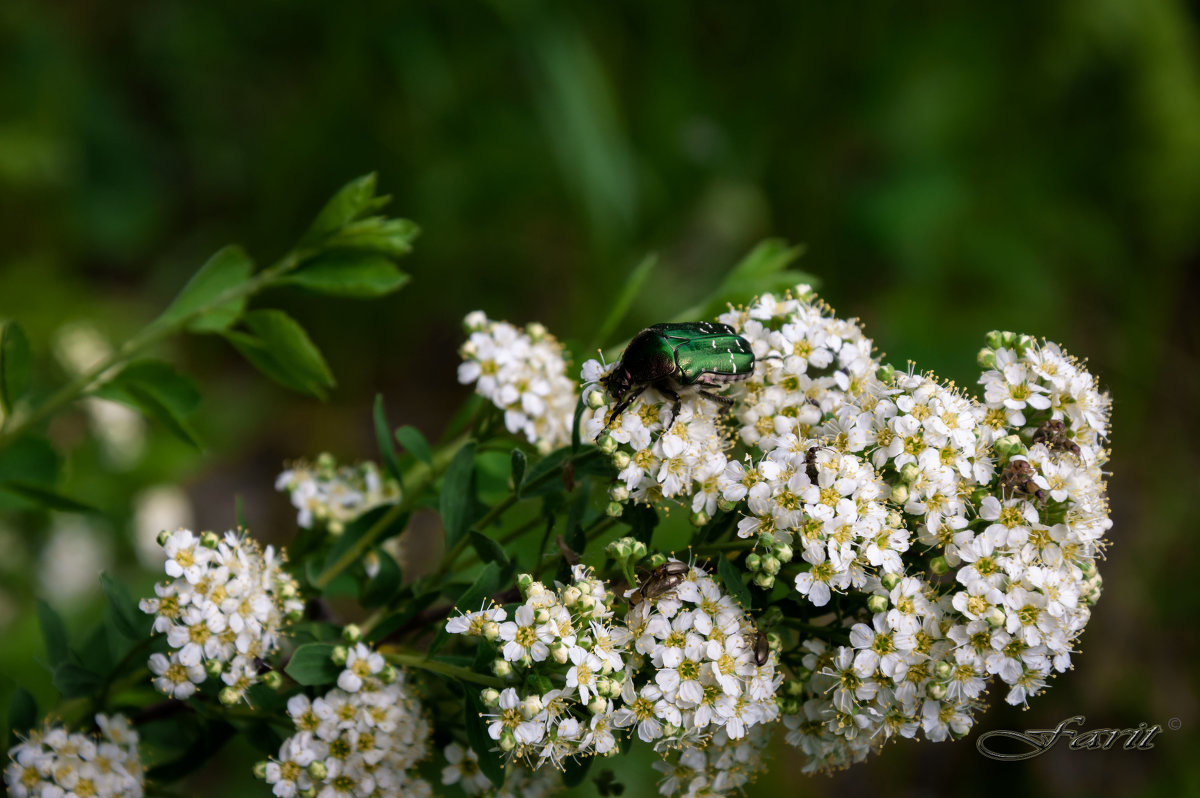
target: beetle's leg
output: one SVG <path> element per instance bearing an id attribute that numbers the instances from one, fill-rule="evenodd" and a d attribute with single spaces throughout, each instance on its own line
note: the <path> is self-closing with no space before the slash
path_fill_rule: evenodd
<path id="1" fill-rule="evenodd" d="M 674 384 L 666 379 L 657 381 L 654 387 L 661 393 L 672 400 L 671 417 L 671 424 L 673 424 L 679 415 L 681 407 L 681 397 Z"/>
<path id="2" fill-rule="evenodd" d="M 607 417 L 605 425 L 597 435 L 596 440 L 609 428 L 619 415 L 637 399 L 645 389 L 647 385 L 641 385 L 633 391 L 626 393 L 625 397 L 610 411 Z"/>
<path id="3" fill-rule="evenodd" d="M 719 404 L 726 411 L 734 405 L 735 400 L 732 398 L 713 393 L 703 389 L 699 389 L 699 395 Z"/>

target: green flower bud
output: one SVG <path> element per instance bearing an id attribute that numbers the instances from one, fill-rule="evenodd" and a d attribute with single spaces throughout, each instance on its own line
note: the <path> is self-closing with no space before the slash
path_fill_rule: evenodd
<path id="1" fill-rule="evenodd" d="M 505 729 L 501 734 L 499 741 L 499 746 L 502 751 L 507 752 L 514 750 L 517 745 L 514 735 L 510 730 Z"/>
<path id="2" fill-rule="evenodd" d="M 498 637 L 499 624 L 493 621 L 486 621 L 482 630 L 484 639 L 485 639 L 493 643 Z"/>
<path id="3" fill-rule="evenodd" d="M 888 514 L 887 519 L 887 526 L 893 529 L 900 529 L 903 525 L 903 519 L 901 513 L 895 510 L 891 510 Z"/>
<path id="4" fill-rule="evenodd" d="M 953 665 L 946 661 L 939 661 L 934 668 L 934 676 L 937 680 L 942 681 L 949 679 L 953 672 Z"/>
<path id="5" fill-rule="evenodd" d="M 930 571 L 937 576 L 945 573 L 949 570 L 949 566 L 948 562 L 944 556 L 936 556 L 930 560 L 929 567 Z"/>
<path id="6" fill-rule="evenodd" d="M 348 651 L 347 647 L 339 645 L 334 648 L 331 654 L 331 660 L 333 664 L 340 667 L 345 665 L 348 658 Z"/>
<path id="7" fill-rule="evenodd" d="M 657 568 L 665 563 L 667 559 L 665 554 L 657 552 L 648 558 L 647 565 L 648 568 L 653 569 Z"/>
<path id="8" fill-rule="evenodd" d="M 207 660 L 204 664 L 204 668 L 207 676 L 213 678 L 218 677 L 224 672 L 224 664 L 217 660 Z"/>
<path id="9" fill-rule="evenodd" d="M 1003 457 L 1007 458 L 1020 453 L 1024 448 L 1019 436 L 1012 434 L 1001 438 L 994 443 L 994 451 Z"/>
<path id="10" fill-rule="evenodd" d="M 911 484 L 920 474 L 920 469 L 918 465 L 912 461 L 902 466 L 899 471 L 899 476 L 903 483 Z"/>
<path id="11" fill-rule="evenodd" d="M 756 572 L 760 570 L 762 566 L 762 556 L 754 552 L 750 552 L 745 559 L 745 564 L 747 569 L 752 572 Z"/>
<path id="12" fill-rule="evenodd" d="M 909 495 L 909 490 L 907 486 L 903 484 L 898 484 L 892 487 L 890 496 L 891 500 L 898 504 L 903 504 L 907 502 Z"/>
<path id="13" fill-rule="evenodd" d="M 517 586 L 523 596 L 526 596 L 531 586 L 535 580 L 531 574 L 525 573 L 520 573 L 517 578 Z"/>
<path id="14" fill-rule="evenodd" d="M 992 349 L 998 349 L 1005 346 L 1004 332 L 994 330 L 987 333 L 985 340 L 987 346 Z"/>
<path id="15" fill-rule="evenodd" d="M 502 678 L 507 678 L 511 676 L 513 672 L 511 663 L 503 659 L 497 659 L 493 661 L 491 670 L 495 676 Z"/>
<path id="16" fill-rule="evenodd" d="M 597 440 L 596 444 L 601 451 L 608 455 L 612 455 L 617 449 L 619 444 L 611 435 L 604 434 Z"/>
<path id="17" fill-rule="evenodd" d="M 356 643 L 362 640 L 362 632 L 359 626 L 355 624 L 347 624 L 342 631 L 342 636 L 345 641 L 349 643 Z"/>
<path id="18" fill-rule="evenodd" d="M 759 534 L 756 541 L 756 545 L 766 549 L 772 548 L 775 544 L 775 539 L 773 534 L 769 532 L 764 532 Z"/>
<path id="19" fill-rule="evenodd" d="M 265 780 L 267 775 L 267 767 L 269 763 L 266 760 L 256 762 L 253 768 L 253 773 L 254 777 L 260 780 Z"/>
<path id="20" fill-rule="evenodd" d="M 900 583 L 901 579 L 900 575 L 893 573 L 885 573 L 881 578 L 881 583 L 884 588 L 890 592 L 893 589 Z"/>
<path id="21" fill-rule="evenodd" d="M 164 530 L 159 532 L 156 538 L 157 542 L 160 547 L 165 545 L 169 539 L 171 534 L 168 530 Z"/>
<path id="22" fill-rule="evenodd" d="M 769 589 L 773 587 L 775 582 L 775 577 L 768 573 L 760 572 L 755 574 L 752 580 L 754 584 L 764 589 Z"/>
<path id="23" fill-rule="evenodd" d="M 781 565 L 779 559 L 773 556 L 768 556 L 763 558 L 762 557 L 761 565 L 762 571 L 773 576 L 779 572 Z"/>
<path id="24" fill-rule="evenodd" d="M 622 451 L 617 451 L 612 456 L 611 460 L 615 468 L 619 471 L 627 468 L 632 459 L 628 452 Z"/>
<path id="25" fill-rule="evenodd" d="M 699 511 L 692 514 L 689 519 L 692 526 L 699 528 L 704 526 L 711 520 L 709 514 L 703 511 Z"/>
<path id="26" fill-rule="evenodd" d="M 870 596 L 867 600 L 867 608 L 871 613 L 876 614 L 887 611 L 889 605 L 889 601 L 887 597 L 876 594 Z"/>
<path id="27" fill-rule="evenodd" d="M 545 326 L 537 322 L 532 322 L 525 327 L 526 334 L 530 337 L 533 342 L 538 342 L 546 338 L 548 332 Z"/>
<path id="28" fill-rule="evenodd" d="M 936 682 L 927 685 L 926 692 L 928 697 L 934 700 L 940 700 L 946 696 L 947 688 L 943 684 Z"/>
<path id="29" fill-rule="evenodd" d="M 1006 618 L 1005 614 L 999 607 L 993 607 L 992 609 L 986 617 L 987 623 L 994 628 L 997 628 L 1005 624 Z"/>
<path id="30" fill-rule="evenodd" d="M 623 504 L 613 501 L 606 506 L 606 515 L 615 518 L 619 518 L 623 513 Z"/>
<path id="31" fill-rule="evenodd" d="M 785 543 L 779 545 L 774 548 L 774 555 L 782 563 L 790 562 L 794 557 L 794 548 L 789 544 Z"/>
<path id="32" fill-rule="evenodd" d="M 486 688 L 480 694 L 481 700 L 485 707 L 492 708 L 498 705 L 500 693 L 496 688 Z"/>
<path id="33" fill-rule="evenodd" d="M 1097 572 L 1096 566 L 1092 560 L 1086 560 L 1078 564 L 1080 570 L 1082 575 L 1085 579 L 1091 579 Z"/>
<path id="34" fill-rule="evenodd" d="M 604 407 L 607 403 L 607 398 L 603 391 L 597 390 L 590 390 L 587 396 L 586 402 L 587 406 L 594 410 Z"/>
<path id="35" fill-rule="evenodd" d="M 232 687 L 227 686 L 220 690 L 218 697 L 221 704 L 227 706 L 232 706 L 236 704 L 241 700 L 242 693 Z"/>
<path id="36" fill-rule="evenodd" d="M 628 488 L 623 483 L 617 483 L 612 486 L 609 491 L 610 500 L 617 502 L 624 502 L 628 500 L 630 495 Z"/>
<path id="37" fill-rule="evenodd" d="M 328 771 L 326 766 L 322 760 L 316 760 L 311 762 L 307 769 L 308 773 L 314 780 L 319 781 L 324 780 L 328 775 Z"/>
<path id="38" fill-rule="evenodd" d="M 895 368 L 890 364 L 883 364 L 876 372 L 876 377 L 880 382 L 887 383 L 891 383 L 895 377 Z"/>
<path id="39" fill-rule="evenodd" d="M 386 664 L 384 668 L 379 672 L 378 677 L 384 684 L 391 684 L 395 682 L 399 675 L 397 670 L 392 664 Z"/>
<path id="40" fill-rule="evenodd" d="M 603 713 L 607 707 L 607 700 L 603 697 L 597 694 L 587 705 L 588 710 L 594 715 Z"/>
<path id="41" fill-rule="evenodd" d="M 219 536 L 215 532 L 207 531 L 201 535 L 200 542 L 203 547 L 211 549 L 215 549 L 218 547 L 220 540 Z"/>
<path id="42" fill-rule="evenodd" d="M 737 503 L 729 500 L 722 497 L 718 499 L 717 504 L 719 509 L 725 512 L 731 512 L 737 507 Z"/>
<path id="43" fill-rule="evenodd" d="M 541 712 L 544 706 L 540 696 L 534 695 L 529 695 L 520 703 L 520 711 L 525 720 L 531 719 Z"/>
<path id="44" fill-rule="evenodd" d="M 635 562 L 645 557 L 647 553 L 647 547 L 645 543 L 639 540 L 634 539 L 630 558 Z"/>
<path id="45" fill-rule="evenodd" d="M 270 690 L 279 690 L 283 682 L 281 674 L 278 671 L 272 670 L 265 673 L 262 677 L 262 681 Z"/>

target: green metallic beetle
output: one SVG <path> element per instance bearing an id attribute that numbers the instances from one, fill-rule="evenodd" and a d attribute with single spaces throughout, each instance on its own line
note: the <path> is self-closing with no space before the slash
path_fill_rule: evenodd
<path id="1" fill-rule="evenodd" d="M 648 387 L 653 387 L 672 401 L 672 420 L 678 416 L 681 404 L 680 389 L 697 385 L 699 395 L 729 408 L 734 400 L 705 390 L 705 386 L 721 385 L 750 378 L 754 370 L 755 358 L 750 344 L 728 325 L 708 322 L 657 323 L 638 333 L 630 342 L 613 370 L 599 381 L 617 403 L 607 417 L 605 429 Z"/>

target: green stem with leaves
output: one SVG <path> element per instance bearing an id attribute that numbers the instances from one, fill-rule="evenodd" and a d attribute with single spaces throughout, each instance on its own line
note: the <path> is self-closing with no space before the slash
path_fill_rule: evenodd
<path id="1" fill-rule="evenodd" d="M 454 678 L 459 680 L 489 687 L 502 688 L 506 686 L 506 682 L 501 678 L 478 673 L 474 670 L 427 658 L 422 654 L 394 652 L 384 654 L 385 659 L 392 664 L 416 668 Z"/>

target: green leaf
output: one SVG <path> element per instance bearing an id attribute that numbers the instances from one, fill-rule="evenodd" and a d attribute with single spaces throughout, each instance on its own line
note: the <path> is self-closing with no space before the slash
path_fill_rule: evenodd
<path id="1" fill-rule="evenodd" d="M 378 447 L 387 472 L 399 482 L 402 477 L 397 458 L 397 454 L 389 434 L 389 425 L 387 421 L 383 401 L 382 393 L 377 393 L 373 410 L 373 421 Z"/>
<path id="2" fill-rule="evenodd" d="M 187 420 L 200 401 L 200 394 L 192 380 L 176 371 L 172 365 L 162 361 L 144 360 L 131 363 L 107 383 L 92 393 L 97 397 L 119 402 L 135 408 L 162 425 L 182 440 L 199 449 L 203 448 Z"/>
<path id="3" fill-rule="evenodd" d="M 199 269 L 160 318 L 160 323 L 175 323 L 191 317 L 185 327 L 192 332 L 220 332 L 232 326 L 244 312 L 248 293 L 238 291 L 250 278 L 253 272 L 253 262 L 239 246 L 227 246 L 216 253 Z"/>
<path id="4" fill-rule="evenodd" d="M 764 293 L 785 291 L 801 283 L 817 284 L 817 279 L 813 275 L 785 268 L 802 255 L 805 248 L 801 246 L 791 246 L 781 239 L 769 239 L 760 243 L 733 268 L 714 292 L 706 300 L 677 317 L 681 322 L 714 317 L 725 311 L 729 303 L 738 304 L 747 302 Z"/>
<path id="5" fill-rule="evenodd" d="M 433 461 L 432 453 L 429 445 L 425 438 L 419 430 L 411 426 L 402 426 L 395 431 L 395 437 L 402 447 L 410 453 L 418 460 L 428 465 L 432 465 Z"/>
<path id="6" fill-rule="evenodd" d="M 305 237 L 305 242 L 310 242 L 324 237 L 363 215 L 382 208 L 389 202 L 389 197 L 375 197 L 377 176 L 374 172 L 354 179 L 341 188 L 326 204 L 318 214 Z"/>
<path id="7" fill-rule="evenodd" d="M 64 495 L 51 488 L 18 480 L 0 480 L 0 491 L 19 497 L 41 508 L 58 511 L 91 514 L 99 513 L 98 509 L 90 505 Z"/>
<path id="8" fill-rule="evenodd" d="M 490 736 L 483 715 L 486 711 L 477 690 L 468 685 L 465 689 L 466 696 L 465 709 L 465 722 L 468 742 L 476 754 L 480 770 L 497 787 L 503 786 L 505 778 L 505 770 L 498 751 L 492 749 L 496 745 Z"/>
<path id="9" fill-rule="evenodd" d="M 331 248 L 340 248 L 360 250 L 377 253 L 392 258 L 401 257 L 411 252 L 413 242 L 419 233 L 419 227 L 413 222 L 406 219 L 375 216 L 348 223 L 329 237 L 326 244 Z"/>
<path id="10" fill-rule="evenodd" d="M 66 631 L 61 618 L 55 610 L 43 600 L 37 600 L 37 612 L 47 654 L 49 667 L 52 671 L 61 663 L 65 662 L 69 655 L 68 641 Z"/>
<path id="11" fill-rule="evenodd" d="M 98 692 L 104 686 L 104 678 L 99 674 L 75 662 L 65 661 L 54 667 L 52 679 L 53 683 L 63 697 L 68 699 L 89 696 Z"/>
<path id="12" fill-rule="evenodd" d="M 21 687 L 17 687 L 11 697 L 8 716 L 8 726 L 9 732 L 8 745 L 10 749 L 19 743 L 18 735 L 24 735 L 37 724 L 37 708 L 35 699 L 30 692 Z"/>
<path id="13" fill-rule="evenodd" d="M 31 355 L 29 340 L 22 327 L 14 321 L 9 321 L 0 326 L 0 406 L 6 414 L 11 414 L 14 406 L 29 387 Z"/>
<path id="14" fill-rule="evenodd" d="M 481 561 L 488 563 L 494 562 L 502 566 L 507 565 L 509 558 L 501 545 L 497 541 L 473 530 L 468 533 L 470 543 L 479 556 Z"/>
<path id="15" fill-rule="evenodd" d="M 323 685 L 335 682 L 341 672 L 342 668 L 334 664 L 331 658 L 335 645 L 327 643 L 310 643 L 297 648 L 285 669 L 286 673 L 298 683 L 305 686 Z"/>
<path id="16" fill-rule="evenodd" d="M 500 578 L 500 568 L 495 562 L 486 564 L 470 587 L 459 596 L 455 603 L 455 607 L 462 612 L 469 612 L 476 611 L 498 590 Z M 439 630 L 431 644 L 428 652 L 430 657 L 446 643 L 449 635 L 444 624 L 439 624 Z"/>
<path id="17" fill-rule="evenodd" d="M 306 262 L 280 282 L 298 286 L 321 294 L 354 298 L 375 298 L 387 295 L 401 288 L 409 282 L 410 276 L 396 267 L 388 257 L 376 253 L 347 250 L 337 250 L 319 256 Z"/>
<path id="18" fill-rule="evenodd" d="M 642 291 L 649 277 L 658 264 L 657 255 L 650 254 L 634 267 L 626 279 L 620 292 L 614 301 L 610 303 L 608 313 L 595 334 L 595 346 L 602 345 L 609 340 Z"/>
<path id="19" fill-rule="evenodd" d="M 245 314 L 244 321 L 252 334 L 235 331 L 226 331 L 225 336 L 251 364 L 268 376 L 286 387 L 324 399 L 327 390 L 336 384 L 320 352 L 299 324 L 284 312 L 277 310 L 257 310 Z"/>
<path id="20" fill-rule="evenodd" d="M 751 595 L 739 572 L 725 556 L 719 556 L 718 561 L 718 572 L 728 593 L 745 609 L 750 609 L 751 603 Z"/>
<path id="21" fill-rule="evenodd" d="M 446 549 L 453 548 L 468 530 L 474 521 L 476 503 L 475 480 L 475 441 L 468 441 L 455 455 L 446 472 L 439 500 L 439 507 L 446 536 Z"/>
<path id="22" fill-rule="evenodd" d="M 112 618 L 117 629 L 120 633 L 131 640 L 138 641 L 146 637 L 149 631 L 149 619 L 141 612 L 123 584 L 115 581 L 106 573 L 102 573 L 100 577 L 101 584 L 109 602 Z"/>
<path id="23" fill-rule="evenodd" d="M 512 489 L 519 497 L 527 465 L 527 457 L 524 451 L 520 449 L 514 449 L 511 456 L 511 473 Z"/>
<path id="24" fill-rule="evenodd" d="M 363 593 L 362 601 L 363 607 L 373 607 L 387 604 L 400 590 L 402 582 L 402 571 L 395 559 L 383 548 L 375 547 L 374 552 L 379 562 L 379 569 L 377 573 L 368 583 Z"/>

